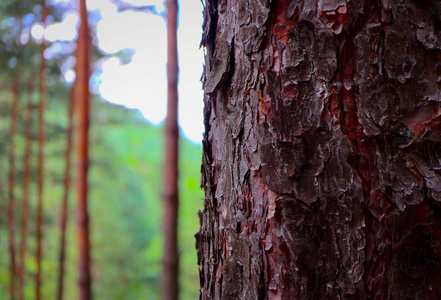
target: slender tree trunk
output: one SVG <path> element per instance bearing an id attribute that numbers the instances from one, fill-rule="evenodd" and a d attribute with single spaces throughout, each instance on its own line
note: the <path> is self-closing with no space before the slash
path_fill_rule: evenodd
<path id="1" fill-rule="evenodd" d="M 70 174 L 71 166 L 71 156 L 73 140 L 73 128 L 74 100 L 75 94 L 73 86 L 69 99 L 69 103 L 68 116 L 69 122 L 67 132 L 67 142 L 65 155 L 65 159 L 66 167 L 65 165 L 64 184 L 64 194 L 61 215 L 60 229 L 61 233 L 60 244 L 59 261 L 58 284 L 57 296 L 58 300 L 62 300 L 63 298 L 64 275 L 65 267 L 65 259 L 66 237 L 66 231 L 68 215 L 68 205 L 70 186 L 71 178 Z"/>
<path id="2" fill-rule="evenodd" d="M 10 163 L 9 178 L 9 199 L 8 214 L 9 236 L 10 271 L 9 286 L 10 299 L 15 299 L 15 283 L 17 275 L 17 266 L 15 254 L 15 198 L 14 191 L 16 180 L 15 155 L 15 143 L 14 143 L 16 131 L 18 98 L 19 94 L 19 77 L 18 72 L 14 79 L 12 90 L 12 96 L 10 132 L 10 150 L 9 159 Z"/>
<path id="3" fill-rule="evenodd" d="M 34 79 L 34 75 L 32 72 L 28 81 L 28 90 L 27 88 L 28 98 L 26 112 L 26 138 L 25 147 L 24 164 L 23 197 L 22 207 L 21 230 L 20 260 L 20 264 L 19 275 L 20 279 L 19 296 L 20 300 L 24 299 L 25 274 L 26 263 L 25 265 L 26 249 L 26 244 L 28 229 L 29 207 L 29 194 L 30 172 L 30 162 L 32 146 L 32 113 L 33 109 L 32 98 Z"/>
<path id="4" fill-rule="evenodd" d="M 89 155 L 89 139 L 90 105 L 89 81 L 90 73 L 90 41 L 88 21 L 88 14 L 85 0 L 80 0 L 79 5 L 80 23 L 77 46 L 77 74 L 75 91 L 78 122 L 78 132 L 77 153 L 78 157 L 77 188 L 77 226 L 79 253 L 79 280 L 78 280 L 80 296 L 80 300 L 87 300 L 91 299 L 91 269 L 89 230 L 88 201 L 88 177 Z"/>
<path id="5" fill-rule="evenodd" d="M 203 183 L 206 195 L 197 242 L 201 275 L 201 299 L 441 299 L 441 110 L 441 4 L 437 1 L 280 0 L 240 1 L 206 0 L 203 45 L 207 48 L 204 78 L 205 102 L 205 131 L 203 145 Z"/>
<path id="6" fill-rule="evenodd" d="M 163 193 L 164 209 L 164 247 L 162 285 L 162 299 L 167 300 L 178 299 L 178 276 L 179 258 L 177 240 L 178 208 L 178 140 L 179 136 L 178 117 L 178 73 L 177 30 L 178 6 L 177 0 L 166 0 L 167 12 L 167 40 L 168 44 L 167 69 L 168 91 L 167 114 L 165 125 L 165 144 L 164 187 Z"/>
<path id="7" fill-rule="evenodd" d="M 39 107 L 39 126 L 38 139 L 39 143 L 38 152 L 38 197 L 36 223 L 37 243 L 36 260 L 37 264 L 36 285 L 36 300 L 41 300 L 41 292 L 42 270 L 41 263 L 43 254 L 42 247 L 42 240 L 43 234 L 42 230 L 43 222 L 43 200 L 44 178 L 44 150 L 45 132 L 44 115 L 46 96 L 46 62 L 44 56 L 44 52 L 46 49 L 46 42 L 43 37 L 41 47 L 41 52 L 40 59 L 41 57 L 40 73 L 39 75 L 40 79 L 39 96 L 40 94 Z M 43 25 L 46 29 L 46 22 L 49 12 L 49 10 L 46 4 L 46 0 L 43 0 Z"/>

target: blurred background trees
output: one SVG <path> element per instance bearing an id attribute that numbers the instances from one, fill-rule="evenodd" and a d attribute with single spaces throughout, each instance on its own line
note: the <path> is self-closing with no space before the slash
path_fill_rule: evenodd
<path id="1" fill-rule="evenodd" d="M 94 299 L 159 299 L 163 237 L 162 232 L 162 170 L 164 155 L 163 130 L 159 127 L 150 125 L 138 110 L 132 110 L 103 101 L 98 94 L 92 94 L 91 101 L 89 198 L 93 291 Z M 38 35 L 43 19 L 43 2 L 34 0 L 17 1 L 1 0 L 0 8 L 0 118 L 0 189 L 0 295 L 9 295 L 12 281 L 15 300 L 35 298 L 35 282 L 38 270 L 36 257 L 37 247 L 38 175 L 38 105 L 40 98 L 41 39 Z M 44 52 L 46 68 L 44 123 L 45 128 L 44 161 L 44 188 L 42 192 L 42 250 L 41 299 L 53 299 L 57 294 L 62 211 L 65 186 L 68 138 L 70 95 L 73 81 L 66 80 L 66 73 L 75 66 L 75 40 L 50 40 Z M 199 282 L 193 235 L 198 229 L 197 211 L 202 204 L 202 193 L 199 188 L 200 158 L 201 147 L 181 138 L 179 153 L 180 178 L 179 182 L 180 200 L 179 215 L 180 299 L 197 299 Z M 75 191 L 71 188 L 67 213 L 64 288 L 64 299 L 77 299 L 78 257 L 75 225 Z M 48 1 L 48 26 L 61 21 L 76 10 L 75 1 Z M 92 91 L 96 91 L 94 76 L 100 72 L 99 59 L 110 54 L 101 53 L 96 46 L 95 26 L 100 17 L 99 11 L 90 15 L 92 38 Z M 114 55 L 123 63 L 130 61 L 131 51 L 122 51 Z M 11 257 L 14 253 L 15 276 L 11 278 Z M 72 167 L 70 174 L 72 182 L 76 179 L 76 168 Z M 76 156 L 72 156 L 72 166 L 76 166 Z M 146 101 L 165 101 L 162 99 L 146 99 Z M 14 116 L 14 99 L 16 99 L 16 116 Z"/>

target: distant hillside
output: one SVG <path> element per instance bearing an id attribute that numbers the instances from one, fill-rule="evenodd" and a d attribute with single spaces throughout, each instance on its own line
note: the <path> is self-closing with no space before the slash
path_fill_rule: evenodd
<path id="1" fill-rule="evenodd" d="M 162 207 L 161 202 L 163 145 L 162 128 L 149 125 L 137 111 L 94 99 L 92 107 L 90 192 L 90 209 L 93 268 L 93 288 L 96 300 L 147 299 L 160 299 L 159 293 L 162 252 Z M 43 299 L 52 299 L 55 294 L 58 259 L 59 235 L 59 214 L 62 201 L 65 139 L 67 108 L 66 99 L 51 97 L 48 101 L 46 117 L 47 123 L 46 168 L 44 202 L 44 222 Z M 179 219 L 181 262 L 181 299 L 198 299 L 199 281 L 194 234 L 198 231 L 199 223 L 197 212 L 202 206 L 203 192 L 199 189 L 201 156 L 201 148 L 181 138 L 180 159 L 180 188 L 181 202 Z M 71 192 L 67 244 L 66 299 L 77 299 L 77 280 L 75 210 L 76 196 Z M 34 292 L 33 278 L 36 271 L 35 256 L 35 232 L 34 225 L 36 198 L 36 186 L 34 182 L 31 187 L 30 235 L 28 239 L 29 249 L 26 259 L 26 288 L 27 298 L 33 298 Z M 7 295 L 9 272 L 8 240 L 4 215 L 0 217 L 0 295 Z M 22 177 L 23 166 L 21 161 L 24 151 L 24 124 L 21 119 L 16 141 L 18 183 L 15 190 L 17 199 L 16 228 L 20 229 Z M 2 154 L 0 165 L 4 171 L 0 175 L 0 191 L 6 200 L 7 190 L 8 146 L 6 142 L 0 150 Z M 0 133 L 7 142 L 8 125 L 3 124 Z M 33 159 L 33 181 L 35 177 L 36 159 Z M 5 108 L 0 114 L 7 116 L 9 108 Z M 19 230 L 16 230 L 16 240 L 19 241 Z M 71 174 L 77 173 L 74 167 Z"/>
<path id="2" fill-rule="evenodd" d="M 95 115 L 92 127 L 92 165 L 90 181 L 91 191 L 92 235 L 95 283 L 97 299 L 147 299 L 159 298 L 160 276 L 162 253 L 162 207 L 161 202 L 162 180 L 162 166 L 164 147 L 162 135 L 164 129 L 147 124 L 137 110 L 131 110 L 105 102 L 96 101 L 94 108 Z M 200 178 L 201 148 L 181 138 L 180 149 L 180 212 L 179 219 L 181 262 L 181 285 L 182 299 L 197 299 L 198 295 L 199 281 L 194 234 L 199 230 L 198 209 L 202 207 L 203 194 L 199 187 Z"/>

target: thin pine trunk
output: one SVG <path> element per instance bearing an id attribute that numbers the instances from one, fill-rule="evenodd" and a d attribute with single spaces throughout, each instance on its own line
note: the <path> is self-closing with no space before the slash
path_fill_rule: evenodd
<path id="1" fill-rule="evenodd" d="M 42 254 L 42 243 L 43 205 L 43 198 L 44 176 L 44 143 L 45 137 L 44 114 L 46 95 L 46 64 L 44 56 L 44 52 L 46 48 L 46 43 L 43 37 L 41 47 L 40 83 L 39 118 L 39 128 L 38 139 L 39 143 L 38 152 L 38 192 L 37 215 L 36 225 L 37 233 L 37 244 L 36 259 L 37 263 L 36 286 L 36 300 L 41 300 L 41 288 L 42 272 L 41 268 Z M 43 0 L 43 24 L 46 25 L 46 20 L 49 12 L 46 4 L 46 0 Z"/>
<path id="2" fill-rule="evenodd" d="M 178 118 L 178 76 L 179 70 L 178 63 L 177 40 L 177 28 L 178 6 L 177 0 L 166 0 L 167 12 L 167 30 L 168 52 L 167 67 L 168 95 L 167 114 L 165 126 L 165 140 L 166 152 L 164 170 L 164 189 L 163 193 L 164 209 L 164 220 L 163 218 L 165 240 L 164 245 L 163 269 L 162 282 L 162 298 L 165 300 L 171 300 L 178 299 L 178 286 L 179 260 L 177 240 L 178 208 L 178 139 L 179 135 Z"/>
<path id="3" fill-rule="evenodd" d="M 70 174 L 71 164 L 71 157 L 73 138 L 73 130 L 74 92 L 74 88 L 73 86 L 69 99 L 69 109 L 68 114 L 69 122 L 67 132 L 67 142 L 65 156 L 65 162 L 66 164 L 64 178 L 64 195 L 62 208 L 61 215 L 61 221 L 60 228 L 61 232 L 60 247 L 59 259 L 58 288 L 58 292 L 57 296 L 59 300 L 63 300 L 63 289 L 65 265 L 66 232 L 68 213 L 68 204 L 71 178 Z"/>
<path id="4" fill-rule="evenodd" d="M 90 266 L 91 262 L 90 255 L 89 227 L 88 204 L 88 181 L 89 147 L 90 100 L 89 87 L 90 65 L 90 41 L 88 21 L 88 15 L 85 0 L 80 0 L 79 11 L 81 23 L 79 29 L 77 48 L 77 65 L 76 100 L 78 123 L 78 135 L 77 152 L 78 158 L 77 197 L 77 229 L 79 248 L 79 280 L 78 280 L 80 296 L 80 300 L 87 300 L 91 299 L 91 277 Z"/>
<path id="5" fill-rule="evenodd" d="M 15 157 L 14 140 L 16 131 L 17 117 L 18 93 L 19 78 L 18 74 L 14 78 L 13 88 L 13 92 L 11 110 L 10 143 L 10 152 L 9 159 L 10 163 L 9 182 L 9 201 L 8 214 L 9 236 L 10 265 L 10 283 L 9 287 L 10 299 L 15 299 L 15 283 L 17 272 L 16 266 L 15 247 L 15 220 L 14 216 L 15 210 L 15 200 L 14 191 L 16 180 Z"/>
<path id="6" fill-rule="evenodd" d="M 31 73 L 28 83 L 28 99 L 26 115 L 26 142 L 25 146 L 24 167 L 23 197 L 22 208 L 21 240 L 20 251 L 20 261 L 19 276 L 20 280 L 19 295 L 20 300 L 24 299 L 25 271 L 25 265 L 26 243 L 28 228 L 29 206 L 29 194 L 30 172 L 30 164 L 32 137 L 32 112 L 33 108 L 32 103 L 32 95 L 33 91 L 34 77 L 33 73 Z"/>

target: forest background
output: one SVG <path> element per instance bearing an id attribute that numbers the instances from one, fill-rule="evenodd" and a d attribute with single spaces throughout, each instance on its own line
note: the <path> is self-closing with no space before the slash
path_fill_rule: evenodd
<path id="1" fill-rule="evenodd" d="M 89 182 L 92 270 L 94 299 L 146 299 L 160 299 L 160 280 L 163 238 L 161 228 L 162 206 L 161 202 L 162 182 L 162 170 L 164 147 L 161 127 L 150 125 L 139 111 L 108 103 L 95 93 L 92 98 L 91 121 L 91 158 Z M 29 189 L 29 234 L 27 239 L 28 249 L 25 258 L 25 297 L 31 299 L 35 288 L 34 279 L 37 267 L 35 262 L 36 236 L 35 228 L 37 188 L 37 112 L 35 108 L 39 98 L 38 79 L 40 40 L 33 38 L 30 34 L 35 23 L 41 21 L 41 4 L 37 1 L 2 1 L 0 3 L 0 62 L 3 67 L 0 73 L 0 169 L 0 193 L 2 200 L 0 206 L 0 295 L 7 295 L 10 275 L 6 208 L 7 204 L 10 163 L 11 136 L 10 132 L 14 79 L 18 79 L 17 127 L 14 136 L 15 173 L 16 179 L 14 194 L 16 199 L 15 226 L 15 240 L 19 243 L 22 210 L 24 162 L 27 125 L 32 129 L 31 154 L 31 179 Z M 75 50 L 74 41 L 56 41 L 47 45 L 47 94 L 45 115 L 46 141 L 44 150 L 45 162 L 43 237 L 43 268 L 42 299 L 52 299 L 56 293 L 56 289 L 60 230 L 59 226 L 63 192 L 63 177 L 65 166 L 66 134 L 68 127 L 69 96 L 71 85 L 66 79 L 62 68 L 72 60 Z M 199 227 L 197 212 L 202 205 L 203 192 L 199 189 L 201 147 L 182 138 L 180 145 L 180 206 L 179 215 L 180 293 L 181 299 L 196 299 L 198 295 L 199 279 L 197 267 L 194 235 Z M 77 282 L 74 190 L 70 195 L 65 283 L 65 299 L 77 299 Z M 52 1 L 49 23 L 60 22 L 65 14 L 74 9 L 73 3 Z M 130 63 L 133 52 L 124 50 L 114 54 L 103 53 L 95 46 L 94 51 L 94 62 L 105 57 L 116 57 L 123 63 Z M 92 29 L 100 18 L 99 14 L 91 14 Z M 94 63 L 94 71 L 99 72 L 99 64 Z M 159 101 L 153 98 L 145 101 Z"/>

